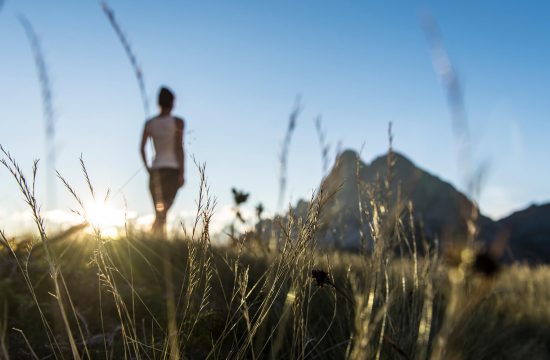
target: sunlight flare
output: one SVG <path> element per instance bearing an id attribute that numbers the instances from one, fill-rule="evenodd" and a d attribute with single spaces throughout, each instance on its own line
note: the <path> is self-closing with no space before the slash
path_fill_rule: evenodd
<path id="1" fill-rule="evenodd" d="M 115 208 L 112 203 L 98 200 L 94 200 L 85 204 L 85 215 L 91 231 L 99 230 L 103 236 L 112 237 L 117 237 L 119 234 L 119 230 L 123 228 L 125 223 L 125 217 L 124 210 Z"/>

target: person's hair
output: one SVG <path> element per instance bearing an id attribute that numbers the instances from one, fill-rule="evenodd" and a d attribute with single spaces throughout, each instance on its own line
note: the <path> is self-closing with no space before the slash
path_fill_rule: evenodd
<path id="1" fill-rule="evenodd" d="M 172 107 L 174 102 L 174 95 L 172 91 L 166 87 L 161 87 L 161 88 L 158 95 L 158 105 L 164 108 L 168 107 Z"/>

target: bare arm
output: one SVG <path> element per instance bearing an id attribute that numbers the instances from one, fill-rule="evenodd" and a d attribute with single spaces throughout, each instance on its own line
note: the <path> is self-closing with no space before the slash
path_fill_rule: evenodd
<path id="1" fill-rule="evenodd" d="M 177 118 L 176 121 L 177 126 L 176 137 L 176 144 L 175 142 L 176 149 L 175 149 L 178 162 L 179 166 L 179 177 L 178 182 L 180 187 L 185 183 L 184 174 L 184 155 L 183 144 L 184 124 L 184 120 Z"/>
<path id="2" fill-rule="evenodd" d="M 150 169 L 147 162 L 146 150 L 146 146 L 147 140 L 150 136 L 148 128 L 147 123 L 146 123 L 143 130 L 142 138 L 140 147 L 142 162 L 149 173 Z"/>

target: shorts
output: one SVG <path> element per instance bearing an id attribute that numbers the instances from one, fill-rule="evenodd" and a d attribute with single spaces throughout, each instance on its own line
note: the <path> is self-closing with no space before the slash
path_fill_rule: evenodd
<path id="1" fill-rule="evenodd" d="M 149 186 L 150 192 L 152 197 L 156 212 L 165 212 L 170 208 L 174 201 L 176 195 L 179 188 L 178 183 L 179 173 L 179 169 L 167 168 L 161 168 L 157 169 L 151 169 L 150 173 Z"/>

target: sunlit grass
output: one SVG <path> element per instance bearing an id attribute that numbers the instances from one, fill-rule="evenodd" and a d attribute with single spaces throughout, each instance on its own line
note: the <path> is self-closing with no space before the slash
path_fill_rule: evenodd
<path id="1" fill-rule="evenodd" d="M 100 201 L 81 159 L 82 167 L 92 200 L 83 202 L 74 189 L 60 177 L 80 208 L 78 212 L 88 222 L 88 234 L 77 234 L 86 241 L 72 241 L 75 231 L 52 236 L 46 232 L 33 190 L 36 165 L 33 170 L 33 181 L 27 181 L 14 159 L 6 151 L 3 163 L 16 180 L 35 218 L 41 242 L 30 241 L 15 247 L 3 232 L 0 238 L 0 304 L 7 309 L 0 316 L 0 350 L 13 358 L 124 358 L 147 359 L 161 358 L 308 359 L 312 358 L 383 359 L 401 358 L 413 359 L 544 358 L 548 355 L 543 344 L 550 343 L 549 292 L 550 270 L 546 268 L 511 267 L 489 275 L 475 270 L 476 249 L 462 248 L 455 263 L 447 262 L 426 241 L 420 258 L 397 210 L 405 208 L 385 201 L 389 197 L 373 196 L 365 222 L 372 240 L 372 248 L 356 254 L 317 248 L 316 237 L 320 213 L 329 196 L 322 191 L 312 197 L 304 216 L 289 214 L 278 221 L 279 233 L 269 240 L 254 239 L 255 234 L 237 234 L 239 241 L 232 246 L 213 246 L 210 237 L 210 224 L 215 203 L 209 195 L 204 166 L 199 166 L 200 182 L 195 221 L 185 235 L 168 241 L 163 235 L 155 237 L 128 224 L 123 210 L 115 206 L 106 196 Z M 409 250 L 406 254 L 394 250 L 405 244 Z M 117 230 L 125 227 L 124 235 Z"/>

